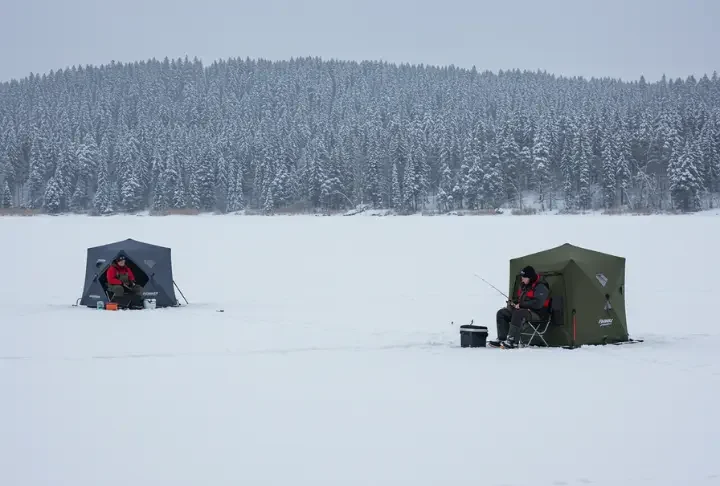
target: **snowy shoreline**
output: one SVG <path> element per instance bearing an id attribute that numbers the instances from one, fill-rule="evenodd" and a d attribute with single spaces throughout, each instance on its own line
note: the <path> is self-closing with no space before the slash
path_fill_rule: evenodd
<path id="1" fill-rule="evenodd" d="M 573 213 L 566 213 L 558 211 L 550 211 L 531 213 L 513 213 L 509 211 L 493 213 L 486 213 L 471 211 L 453 211 L 441 213 L 421 212 L 407 214 L 394 212 L 393 210 L 377 210 L 338 212 L 327 213 L 319 212 L 295 213 L 287 212 L 265 213 L 257 211 L 240 211 L 229 213 L 216 213 L 210 212 L 188 213 L 153 214 L 147 211 L 134 213 L 113 213 L 101 215 L 70 213 L 60 213 L 56 214 L 24 212 L 0 212 L 0 218 L 7 217 L 76 217 L 99 218 L 126 217 L 154 217 L 158 218 L 175 217 L 235 217 L 239 216 L 252 217 L 339 217 L 362 216 L 385 217 L 397 217 L 401 218 L 412 217 L 503 217 L 511 216 L 516 217 L 545 217 L 549 216 L 582 217 L 656 217 L 660 216 L 669 217 L 697 217 L 720 216 L 720 208 L 689 213 L 663 212 L 658 211 L 650 213 L 637 212 L 608 213 L 601 211 L 592 211 Z"/>

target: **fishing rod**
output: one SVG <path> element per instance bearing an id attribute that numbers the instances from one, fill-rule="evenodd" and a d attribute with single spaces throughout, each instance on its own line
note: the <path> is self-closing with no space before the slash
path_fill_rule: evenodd
<path id="1" fill-rule="evenodd" d="M 480 279 L 507 299 L 508 304 L 510 301 L 509 297 L 496 287 L 487 281 L 482 277 L 476 273 L 473 275 Z M 474 320 L 470 320 L 470 325 L 472 326 L 474 322 Z M 451 321 L 451 325 L 454 325 L 454 321 Z"/>
<path id="2" fill-rule="evenodd" d="M 507 299 L 510 301 L 509 297 L 504 293 L 497 288 L 482 277 L 476 273 L 474 273 L 475 276 L 480 279 L 488 285 L 494 289 Z"/>

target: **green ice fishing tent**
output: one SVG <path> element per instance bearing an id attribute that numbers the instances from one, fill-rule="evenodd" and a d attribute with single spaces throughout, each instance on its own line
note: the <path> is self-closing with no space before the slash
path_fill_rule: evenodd
<path id="1" fill-rule="evenodd" d="M 574 346 L 618 343 L 630 341 L 627 327 L 624 296 L 625 274 L 625 258 L 583 248 L 568 244 L 560 246 L 510 260 L 510 290 L 512 297 L 516 294 L 520 281 L 520 272 L 523 267 L 530 265 L 546 280 L 550 287 L 551 297 L 554 301 L 553 322 L 544 336 L 548 346 Z"/>

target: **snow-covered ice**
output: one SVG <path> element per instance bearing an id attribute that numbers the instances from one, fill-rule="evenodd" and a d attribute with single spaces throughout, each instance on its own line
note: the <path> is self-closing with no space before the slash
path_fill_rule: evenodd
<path id="1" fill-rule="evenodd" d="M 720 220 L 715 216 L 641 217 L 566 216 L 512 217 L 140 217 L 136 216 L 0 218 L 3 257 L 0 304 L 0 482 L 3 486 L 316 485 L 720 485 L 720 422 L 715 411 L 720 400 L 720 316 L 717 296 L 720 267 L 714 256 L 720 246 Z M 474 276 L 474 272 L 505 289 L 509 258 L 567 242 L 628 257 L 626 289 L 630 333 L 645 343 L 569 350 L 524 349 L 513 351 L 459 348 L 458 325 L 473 319 L 494 329 L 494 314 L 504 299 Z M 187 308 L 131 312 L 106 312 L 72 306 L 82 290 L 86 248 L 129 237 L 173 248 L 175 280 L 191 303 Z"/>

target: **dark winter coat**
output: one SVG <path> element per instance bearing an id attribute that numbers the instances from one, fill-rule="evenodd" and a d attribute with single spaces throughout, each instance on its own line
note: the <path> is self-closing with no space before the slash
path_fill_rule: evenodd
<path id="1" fill-rule="evenodd" d="M 517 296 L 517 301 L 521 309 L 529 309 L 538 312 L 543 312 L 548 310 L 549 306 L 549 299 L 550 291 L 547 282 L 538 275 L 535 280 L 526 285 L 521 283 Z"/>

